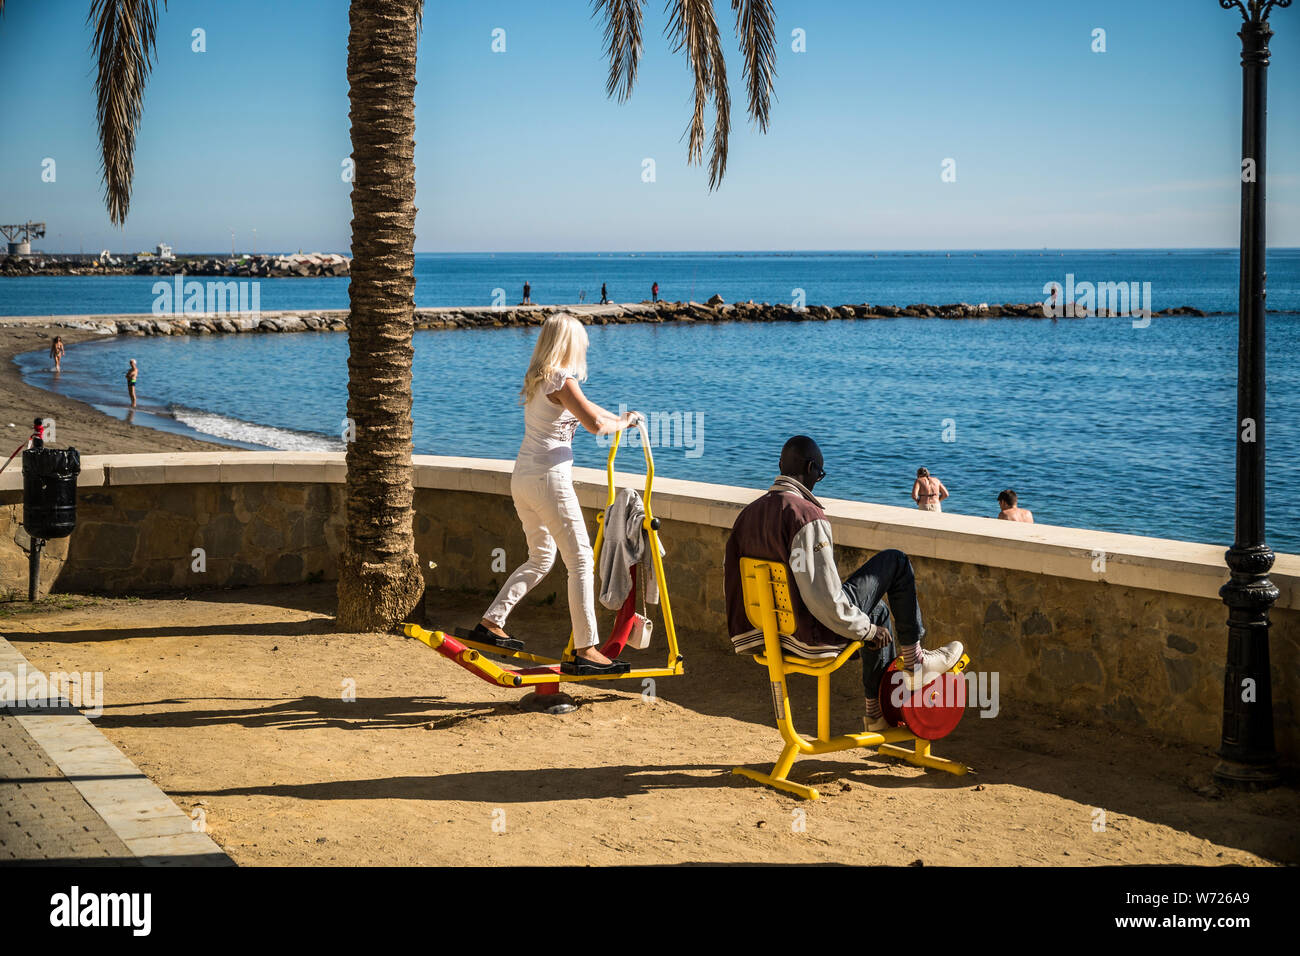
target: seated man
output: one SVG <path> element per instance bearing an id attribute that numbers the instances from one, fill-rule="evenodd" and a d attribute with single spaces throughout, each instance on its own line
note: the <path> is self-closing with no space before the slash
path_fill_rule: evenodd
<path id="1" fill-rule="evenodd" d="M 952 642 L 937 650 L 922 650 L 923 629 L 911 562 L 901 550 L 886 550 L 877 554 L 841 584 L 833 553 L 830 524 L 811 488 L 825 476 L 822 453 L 811 437 L 795 436 L 784 445 L 779 462 L 780 475 L 766 494 L 746 507 L 737 518 L 725 550 L 725 585 L 729 630 L 737 653 L 762 653 L 763 632 L 751 626 L 745 611 L 741 585 L 740 558 L 780 561 L 789 567 L 795 586 L 790 597 L 796 625 L 794 634 L 782 637 L 783 650 L 796 657 L 833 659 L 850 641 L 861 640 L 866 704 L 865 729 L 873 733 L 887 729 L 879 698 L 881 679 L 898 652 L 891 633 L 896 619 L 898 642 L 908 673 L 908 687 L 919 686 L 953 667 L 964 652 L 961 642 Z M 914 683 L 919 669 L 920 685 Z"/>

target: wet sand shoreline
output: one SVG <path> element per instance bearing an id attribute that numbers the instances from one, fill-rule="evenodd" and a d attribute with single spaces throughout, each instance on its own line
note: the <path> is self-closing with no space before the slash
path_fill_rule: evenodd
<path id="1" fill-rule="evenodd" d="M 5 435 L 3 457 L 25 440 L 34 417 L 52 417 L 56 421 L 58 445 L 75 446 L 83 455 L 177 451 L 205 451 L 228 450 L 231 446 L 214 441 L 205 441 L 143 425 L 129 423 L 105 414 L 86 403 L 55 392 L 27 384 L 14 358 L 23 352 L 47 351 L 55 335 L 61 335 L 68 349 L 63 362 L 75 361 L 77 343 L 106 338 L 90 330 L 25 322 L 0 325 L 0 405 L 5 413 L 0 423 L 0 435 Z"/>

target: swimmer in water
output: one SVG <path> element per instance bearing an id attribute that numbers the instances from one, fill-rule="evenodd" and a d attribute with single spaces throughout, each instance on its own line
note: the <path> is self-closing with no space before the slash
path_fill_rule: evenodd
<path id="1" fill-rule="evenodd" d="M 949 496 L 948 491 L 939 479 L 932 477 L 926 468 L 918 468 L 911 496 L 916 503 L 919 509 L 938 512 L 942 510 L 940 502 Z"/>
<path id="2" fill-rule="evenodd" d="M 1006 489 L 999 494 L 998 499 L 1000 510 L 998 519 L 1029 523 L 1033 523 L 1034 519 L 1031 511 L 1018 506 L 1018 495 L 1011 489 Z"/>

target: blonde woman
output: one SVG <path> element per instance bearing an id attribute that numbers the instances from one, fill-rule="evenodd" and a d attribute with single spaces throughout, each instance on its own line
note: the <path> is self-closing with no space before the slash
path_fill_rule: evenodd
<path id="1" fill-rule="evenodd" d="M 525 433 L 511 478 L 511 493 L 529 545 L 528 560 L 514 570 L 473 632 L 481 637 L 509 638 L 503 626 L 515 605 L 550 572 L 558 549 L 568 571 L 568 601 L 572 620 L 575 660 L 561 664 L 565 673 L 593 674 L 626 672 L 628 664 L 610 661 L 597 647 L 593 553 L 572 480 L 572 438 L 579 425 L 597 436 L 625 429 L 642 416 L 636 411 L 619 417 L 588 400 L 578 384 L 587 378 L 588 335 L 580 322 L 568 313 L 555 313 L 543 323 L 519 396 L 524 407 Z"/>

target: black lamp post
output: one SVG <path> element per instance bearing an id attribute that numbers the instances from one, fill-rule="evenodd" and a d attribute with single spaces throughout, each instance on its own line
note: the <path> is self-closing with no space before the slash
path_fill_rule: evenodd
<path id="1" fill-rule="evenodd" d="M 1243 89 L 1239 317 L 1235 533 L 1234 544 L 1225 555 L 1231 578 L 1219 591 L 1229 609 L 1222 740 L 1214 776 L 1225 785 L 1247 789 L 1270 787 L 1281 780 L 1274 738 L 1269 655 L 1269 611 L 1280 592 L 1267 576 L 1276 556 L 1265 543 L 1265 181 L 1266 82 L 1271 30 L 1267 21 L 1272 7 L 1289 7 L 1290 0 L 1219 0 L 1222 9 L 1239 9 L 1245 22 L 1239 34 L 1242 42 Z"/>

